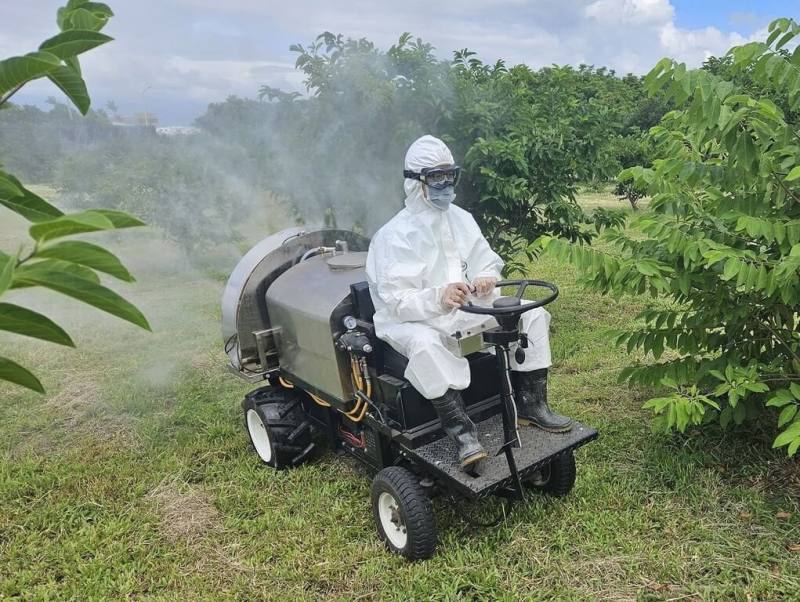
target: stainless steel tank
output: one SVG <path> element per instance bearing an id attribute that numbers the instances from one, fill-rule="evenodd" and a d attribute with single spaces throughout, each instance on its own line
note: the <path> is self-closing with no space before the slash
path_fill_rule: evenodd
<path id="1" fill-rule="evenodd" d="M 304 255 L 320 247 L 335 248 L 337 241 L 343 241 L 339 248 L 347 247 L 351 251 L 367 251 L 370 239 L 352 231 L 336 229 L 322 229 L 308 230 L 296 227 L 281 231 L 266 238 L 253 247 L 238 263 L 226 284 L 221 303 L 223 341 L 232 371 L 247 380 L 262 380 L 270 372 L 277 369 L 277 357 L 268 353 L 274 353 L 275 333 L 267 307 L 266 292 L 277 278 L 299 262 Z M 298 297 L 304 296 L 304 291 L 299 289 L 293 293 Z"/>
<path id="2" fill-rule="evenodd" d="M 348 355 L 334 347 L 334 333 L 343 331 L 342 319 L 353 311 L 349 285 L 366 280 L 364 268 L 366 252 L 313 257 L 291 268 L 280 275 L 266 291 L 267 308 L 273 327 L 279 329 L 276 340 L 281 371 L 313 392 L 324 393 L 343 401 L 353 397 L 350 379 L 350 368 Z"/>

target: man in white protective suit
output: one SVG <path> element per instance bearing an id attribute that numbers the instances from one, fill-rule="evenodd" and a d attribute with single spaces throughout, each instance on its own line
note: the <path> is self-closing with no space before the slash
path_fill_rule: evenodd
<path id="1" fill-rule="evenodd" d="M 457 444 L 460 462 L 464 468 L 487 455 L 477 437 L 477 428 L 467 415 L 460 392 L 470 384 L 469 362 L 460 355 L 458 342 L 452 335 L 457 331 L 481 330 L 497 324 L 494 318 L 461 312 L 457 308 L 470 300 L 475 304 L 488 305 L 497 296 L 495 285 L 500 278 L 503 261 L 490 247 L 470 213 L 452 204 L 459 170 L 449 149 L 440 139 L 427 135 L 416 140 L 408 149 L 405 159 L 405 207 L 377 232 L 370 243 L 366 271 L 375 310 L 374 321 L 376 334 L 409 360 L 404 376 L 435 407 L 445 431 Z M 527 333 L 529 343 L 521 364 L 510 353 L 519 424 L 535 426 L 551 432 L 562 432 L 572 428 L 572 420 L 551 411 L 547 402 L 547 374 L 551 361 L 549 342 L 550 314 L 541 307 L 522 314 L 521 332 Z"/>

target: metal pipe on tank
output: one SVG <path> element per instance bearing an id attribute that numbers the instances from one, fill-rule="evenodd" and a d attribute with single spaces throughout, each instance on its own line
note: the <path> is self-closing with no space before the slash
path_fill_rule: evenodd
<path id="1" fill-rule="evenodd" d="M 314 248 L 310 249 L 303 254 L 298 263 L 301 263 L 313 256 L 319 253 L 332 252 L 336 251 L 336 247 L 327 247 L 321 246 Z"/>

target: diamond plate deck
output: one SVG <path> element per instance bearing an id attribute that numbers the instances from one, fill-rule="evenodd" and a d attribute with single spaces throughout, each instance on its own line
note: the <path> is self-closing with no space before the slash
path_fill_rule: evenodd
<path id="1" fill-rule="evenodd" d="M 505 454 L 496 455 L 503 442 L 502 418 L 499 413 L 477 424 L 480 440 L 490 456 L 481 461 L 480 474 L 475 478 L 462 470 L 458 461 L 456 445 L 446 436 L 413 450 L 406 450 L 416 460 L 436 472 L 439 479 L 469 498 L 479 498 L 490 494 L 500 488 L 511 485 L 512 481 Z M 598 431 L 577 421 L 572 430 L 565 433 L 549 433 L 531 426 L 519 427 L 522 447 L 513 450 L 519 473 L 523 478 L 534 472 L 549 460 L 563 452 L 582 446 L 598 436 Z"/>

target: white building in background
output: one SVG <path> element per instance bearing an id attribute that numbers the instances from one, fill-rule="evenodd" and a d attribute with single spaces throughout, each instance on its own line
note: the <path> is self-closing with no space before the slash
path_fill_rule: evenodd
<path id="1" fill-rule="evenodd" d="M 163 126 L 156 128 L 156 133 L 160 135 L 169 136 L 185 136 L 197 134 L 201 131 L 199 128 L 191 126 Z"/>

